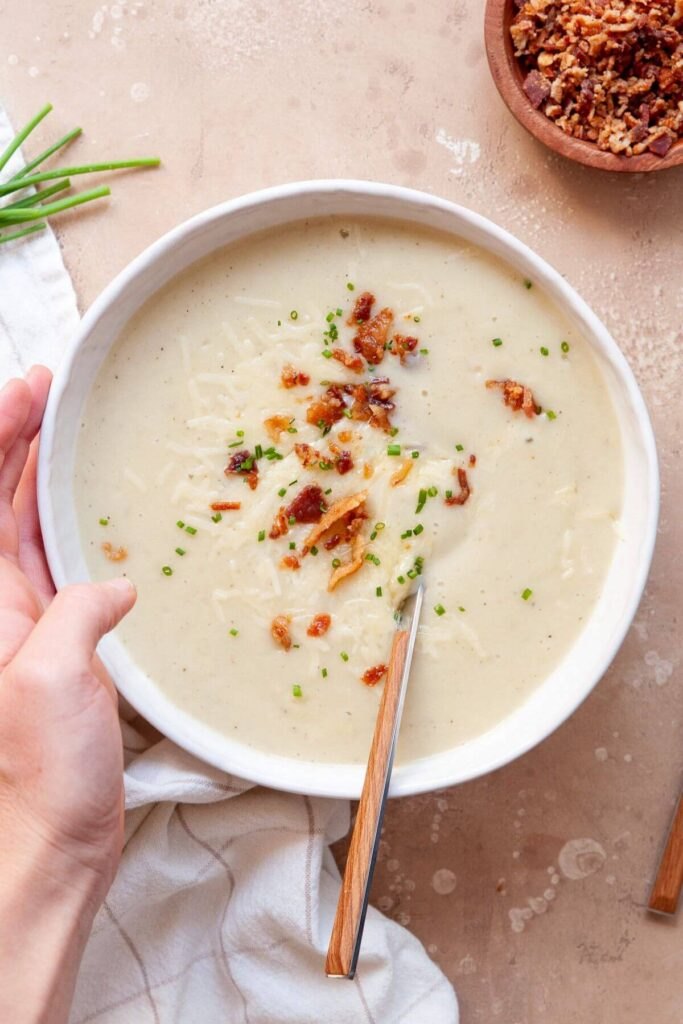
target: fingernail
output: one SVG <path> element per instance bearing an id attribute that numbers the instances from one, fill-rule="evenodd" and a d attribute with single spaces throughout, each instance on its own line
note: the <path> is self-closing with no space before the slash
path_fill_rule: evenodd
<path id="1" fill-rule="evenodd" d="M 107 580 L 107 585 L 122 593 L 129 595 L 132 593 L 137 595 L 137 589 L 130 579 L 126 577 L 121 577 L 108 581 Z"/>

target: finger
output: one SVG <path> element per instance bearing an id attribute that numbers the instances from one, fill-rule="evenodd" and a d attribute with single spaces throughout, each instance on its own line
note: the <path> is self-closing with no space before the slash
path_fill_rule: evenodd
<path id="1" fill-rule="evenodd" d="M 49 371 L 43 367 L 34 367 L 27 376 L 26 381 L 11 381 L 0 393 L 0 553 L 16 557 L 17 536 L 12 507 L 13 498 L 21 477 L 28 455 L 30 444 L 37 432 L 41 422 L 51 378 Z"/>
<path id="2" fill-rule="evenodd" d="M 97 644 L 104 635 L 114 628 L 135 603 L 136 595 L 134 586 L 125 577 L 102 583 L 90 583 L 71 585 L 60 591 L 39 621 L 12 663 L 13 671 L 30 674 L 36 671 L 56 682 L 78 681 L 92 672 L 92 661 Z"/>
<path id="3" fill-rule="evenodd" d="M 18 553 L 19 565 L 38 592 L 45 608 L 54 597 L 54 587 L 44 551 L 37 504 L 36 481 L 38 446 L 38 439 L 33 440 L 24 471 L 15 496 L 14 507 L 18 532 Z"/>

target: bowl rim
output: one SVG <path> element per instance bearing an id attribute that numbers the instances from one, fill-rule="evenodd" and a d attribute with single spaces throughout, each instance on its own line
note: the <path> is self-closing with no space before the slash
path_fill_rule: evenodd
<path id="1" fill-rule="evenodd" d="M 273 203 L 334 196 L 336 202 L 361 198 L 379 202 L 387 201 L 405 209 L 404 220 L 410 221 L 410 208 L 450 218 L 442 230 L 458 238 L 457 221 L 466 239 L 468 230 L 478 237 L 477 245 L 537 280 L 564 314 L 580 320 L 589 344 L 608 359 L 632 408 L 647 472 L 646 516 L 628 600 L 593 668 L 563 703 L 559 700 L 538 729 L 500 750 L 489 751 L 476 766 L 458 770 L 448 767 L 448 756 L 477 742 L 481 736 L 441 753 L 395 767 L 390 796 L 401 796 L 440 789 L 481 776 L 520 757 L 550 735 L 576 710 L 602 677 L 622 643 L 632 621 L 646 583 L 656 538 L 659 503 L 659 478 L 655 440 L 645 402 L 626 359 L 599 318 L 557 270 L 525 244 L 484 216 L 436 195 L 400 186 L 357 179 L 323 179 L 295 182 L 255 191 L 213 206 L 174 227 L 138 255 L 108 284 L 85 314 L 56 371 L 45 414 L 38 457 L 38 506 L 48 562 L 58 588 L 73 581 L 58 539 L 59 502 L 53 502 L 52 468 L 59 413 L 82 347 L 103 316 L 141 279 L 192 235 L 236 214 Z M 363 785 L 364 765 L 303 761 L 250 748 L 214 731 L 174 705 L 149 680 L 155 699 L 140 699 L 139 683 L 147 677 L 135 666 L 137 680 L 118 678 L 116 652 L 124 650 L 115 633 L 105 637 L 98 649 L 122 696 L 167 737 L 198 758 L 225 771 L 277 789 L 317 796 L 357 798 Z M 161 286 L 201 257 L 195 257 L 164 279 Z M 228 244 L 224 241 L 205 251 L 204 256 Z M 290 217 L 289 222 L 305 219 L 307 213 Z M 401 220 L 401 213 L 378 215 Z M 262 228 L 243 231 L 241 239 Z M 159 288 L 158 284 L 145 297 L 144 302 Z"/>
<path id="2" fill-rule="evenodd" d="M 666 170 L 683 164 L 683 138 L 679 138 L 663 158 L 649 152 L 629 157 L 601 150 L 594 143 L 569 136 L 550 120 L 541 110 L 534 108 L 522 88 L 523 77 L 521 67 L 513 52 L 512 41 L 507 30 L 508 21 L 515 0 L 487 0 L 484 18 L 484 40 L 489 66 L 494 82 L 503 101 L 521 126 L 542 144 L 567 159 L 598 170 L 622 173 L 646 173 Z"/>

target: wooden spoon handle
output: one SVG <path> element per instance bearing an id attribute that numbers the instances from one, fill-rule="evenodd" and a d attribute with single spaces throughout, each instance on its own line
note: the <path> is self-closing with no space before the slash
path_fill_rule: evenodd
<path id="1" fill-rule="evenodd" d="M 649 907 L 653 911 L 666 914 L 675 914 L 683 882 L 683 794 L 679 799 L 678 807 L 673 820 L 665 849 L 660 862 L 657 876 L 650 896 Z"/>
<path id="2" fill-rule="evenodd" d="M 367 895 L 371 884 L 376 854 L 376 841 L 381 829 L 391 759 L 395 720 L 400 698 L 401 684 L 408 646 L 409 632 L 401 629 L 394 634 L 387 676 L 377 718 L 364 782 L 327 954 L 325 969 L 328 976 L 353 978 L 359 937 L 363 927 L 367 905 Z"/>

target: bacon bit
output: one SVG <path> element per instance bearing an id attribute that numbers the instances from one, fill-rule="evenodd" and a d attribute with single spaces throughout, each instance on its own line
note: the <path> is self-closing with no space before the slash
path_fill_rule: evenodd
<path id="1" fill-rule="evenodd" d="M 363 373 L 366 364 L 360 355 L 353 355 L 340 348 L 336 348 L 332 350 L 332 355 L 334 359 L 340 362 L 349 369 L 357 373 Z"/>
<path id="2" fill-rule="evenodd" d="M 332 621 L 331 616 L 325 613 L 315 615 L 307 629 L 307 635 L 313 637 L 319 637 L 325 635 L 329 629 Z"/>
<path id="3" fill-rule="evenodd" d="M 307 537 L 303 546 L 303 553 L 307 554 L 311 547 L 334 525 L 350 513 L 364 505 L 368 495 L 368 491 L 360 491 L 353 495 L 348 496 L 333 503 Z"/>
<path id="4" fill-rule="evenodd" d="M 325 539 L 323 547 L 327 550 L 332 550 L 338 546 L 342 541 L 342 535 L 339 533 L 335 533 L 326 540 Z"/>
<path id="5" fill-rule="evenodd" d="M 368 686 L 374 686 L 388 673 L 388 667 L 384 664 L 379 664 L 366 670 L 362 677 L 362 682 Z"/>
<path id="6" fill-rule="evenodd" d="M 504 404 L 515 411 L 523 411 L 527 417 L 531 418 L 541 412 L 541 407 L 536 404 L 532 391 L 527 387 L 513 380 L 507 379 L 505 380 L 486 380 L 486 387 L 490 389 L 499 388 L 503 393 Z"/>
<path id="7" fill-rule="evenodd" d="M 296 386 L 307 386 L 310 382 L 310 376 L 304 372 L 298 371 L 290 364 L 286 364 L 283 368 L 281 375 L 281 383 L 284 388 L 290 389 Z"/>
<path id="8" fill-rule="evenodd" d="M 376 366 L 380 364 L 384 357 L 389 330 L 394 319 L 393 310 L 384 307 L 381 311 L 367 321 L 361 323 L 353 341 L 355 351 L 363 355 L 369 363 Z"/>
<path id="9" fill-rule="evenodd" d="M 318 450 L 306 443 L 296 443 L 294 447 L 295 453 L 302 464 L 303 468 L 310 468 L 317 465 L 322 458 L 322 454 Z"/>
<path id="10" fill-rule="evenodd" d="M 213 512 L 224 511 L 241 510 L 241 502 L 229 501 L 220 501 L 211 503 L 210 508 Z"/>
<path id="11" fill-rule="evenodd" d="M 351 554 L 351 560 L 347 563 L 341 565 L 334 570 L 328 582 L 328 591 L 333 591 L 340 582 L 360 569 L 364 563 L 365 542 L 359 533 L 353 538 Z"/>
<path id="12" fill-rule="evenodd" d="M 342 450 L 335 460 L 336 470 L 340 475 L 344 475 L 353 469 L 354 463 L 351 454 L 348 450 Z"/>
<path id="13" fill-rule="evenodd" d="M 475 454 L 471 454 L 469 457 L 469 466 L 471 467 L 475 467 L 477 463 L 477 458 Z"/>
<path id="14" fill-rule="evenodd" d="M 286 555 L 281 559 L 280 566 L 283 569 L 288 569 L 294 571 L 300 569 L 300 562 L 296 555 Z"/>
<path id="15" fill-rule="evenodd" d="M 460 489 L 459 493 L 445 499 L 445 504 L 449 506 L 458 505 L 464 505 L 467 501 L 470 495 L 471 491 L 468 481 L 466 470 L 461 467 L 457 469 L 457 476 Z"/>
<path id="16" fill-rule="evenodd" d="M 292 640 L 289 630 L 289 626 L 291 619 L 289 616 L 279 615 L 271 622 L 271 634 L 276 643 L 286 651 L 290 650 L 292 646 Z"/>
<path id="17" fill-rule="evenodd" d="M 374 475 L 374 471 L 373 467 L 369 464 L 365 463 L 363 467 L 363 475 L 364 479 L 370 479 Z"/>
<path id="18" fill-rule="evenodd" d="M 389 379 L 385 377 L 374 378 L 368 383 L 354 386 L 352 391 L 354 400 L 351 411 L 353 419 L 368 422 L 374 427 L 388 432 L 393 428 L 388 415 L 395 407 L 395 403 L 391 400 L 395 393 L 395 389 L 389 386 Z"/>
<path id="19" fill-rule="evenodd" d="M 298 523 L 310 524 L 319 522 L 323 514 L 327 512 L 328 508 L 322 489 L 316 483 L 304 487 L 288 506 L 286 510 L 287 516 L 295 518 Z"/>
<path id="20" fill-rule="evenodd" d="M 122 546 L 115 549 L 109 541 L 102 542 L 101 547 L 107 559 L 113 562 L 120 562 L 125 560 L 128 556 L 128 552 L 127 548 Z"/>
<path id="21" fill-rule="evenodd" d="M 281 506 L 275 517 L 268 536 L 272 539 L 276 539 L 287 534 L 289 530 L 288 518 L 284 506 Z"/>
<path id="22" fill-rule="evenodd" d="M 411 471 L 413 467 L 414 460 L 410 459 L 405 459 L 399 469 L 394 472 L 390 478 L 390 486 L 395 487 L 403 483 Z"/>
<path id="23" fill-rule="evenodd" d="M 347 321 L 348 325 L 355 325 L 359 323 L 368 321 L 370 317 L 375 298 L 372 293 L 367 291 L 360 294 L 356 300 L 353 311 Z"/>
<path id="24" fill-rule="evenodd" d="M 345 406 L 343 386 L 335 385 L 330 385 L 323 395 L 319 396 L 307 410 L 307 421 L 324 429 L 329 428 L 341 419 L 344 413 Z"/>
<path id="25" fill-rule="evenodd" d="M 343 443 L 347 443 L 351 442 L 354 438 L 354 433 L 351 431 L 340 431 L 338 435 L 339 441 Z"/>
<path id="26" fill-rule="evenodd" d="M 402 365 L 406 365 L 408 361 L 407 357 L 413 353 L 419 343 L 418 337 L 395 334 L 390 344 L 389 352 L 393 355 L 399 357 Z"/>
<path id="27" fill-rule="evenodd" d="M 276 442 L 279 441 L 280 436 L 289 426 L 292 418 L 284 415 L 275 415 L 265 420 L 263 424 L 270 439 Z"/>
<path id="28" fill-rule="evenodd" d="M 224 472 L 226 476 L 233 475 L 242 475 L 251 490 L 255 490 L 258 484 L 258 467 L 252 453 L 247 450 L 243 450 L 234 454 L 231 458 Z M 249 463 L 248 468 L 243 468 L 244 462 Z"/>

